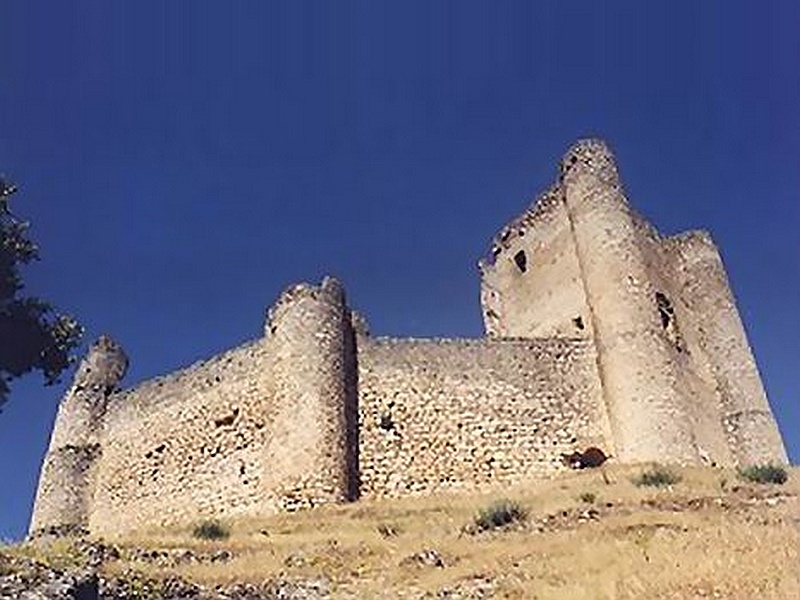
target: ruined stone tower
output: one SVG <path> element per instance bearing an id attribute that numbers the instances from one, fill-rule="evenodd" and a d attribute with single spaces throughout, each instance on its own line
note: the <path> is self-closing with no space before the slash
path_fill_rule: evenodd
<path id="1" fill-rule="evenodd" d="M 599 371 L 616 454 L 623 461 L 666 460 L 692 464 L 706 456 L 717 465 L 787 460 L 716 248 L 706 232 L 695 232 L 665 239 L 628 205 L 613 155 L 601 140 L 580 140 L 562 159 L 558 180 L 529 210 L 503 230 L 494 243 L 492 260 L 483 262 L 482 298 L 487 334 L 499 337 L 528 337 L 542 335 L 576 335 L 593 337 L 597 350 Z"/>
<path id="2" fill-rule="evenodd" d="M 32 518 L 30 530 L 54 533 L 78 533 L 88 531 L 89 515 L 92 508 L 98 463 L 102 457 L 102 429 L 108 397 L 115 391 L 127 368 L 127 358 L 121 348 L 110 337 L 102 336 L 91 347 L 86 357 L 79 366 L 72 385 L 60 405 L 51 437 L 50 445 L 43 465 Z"/>
<path id="3" fill-rule="evenodd" d="M 352 433 L 358 430 L 348 425 L 348 420 L 357 420 L 356 360 L 350 316 L 341 284 L 333 278 L 326 278 L 319 287 L 302 284 L 287 289 L 270 312 L 266 326 L 274 346 L 276 415 L 273 434 L 265 448 L 265 455 L 278 458 L 265 473 L 265 486 L 280 498 L 281 509 L 354 499 L 357 494 L 357 454 L 351 450 L 358 445 Z M 290 453 L 283 452 L 285 448 L 295 449 Z"/>
<path id="4" fill-rule="evenodd" d="M 709 235 L 701 230 L 664 238 L 629 205 L 613 155 L 601 140 L 582 140 L 563 157 L 555 183 L 496 236 L 489 256 L 480 262 L 482 307 L 487 336 L 479 339 L 413 339 L 370 336 L 363 317 L 354 318 L 338 280 L 326 278 L 319 287 L 303 284 L 287 288 L 270 311 L 261 337 L 208 360 L 126 390 L 116 390 L 128 360 L 113 341 L 102 337 L 91 349 L 61 405 L 42 470 L 30 532 L 120 534 L 147 527 L 194 523 L 203 518 L 267 514 L 356 499 L 497 487 L 551 475 L 565 468 L 561 455 L 596 445 L 623 462 L 651 461 L 729 466 L 788 462 L 719 255 Z"/>

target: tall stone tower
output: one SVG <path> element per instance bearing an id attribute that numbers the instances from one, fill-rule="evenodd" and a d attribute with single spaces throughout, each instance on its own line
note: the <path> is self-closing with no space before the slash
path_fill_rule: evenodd
<path id="1" fill-rule="evenodd" d="M 121 347 L 109 337 L 103 335 L 92 346 L 77 371 L 72 385 L 60 404 L 50 442 L 41 472 L 29 534 L 34 535 L 45 533 L 64 534 L 83 533 L 87 528 L 93 497 L 97 464 L 102 455 L 103 420 L 109 396 L 115 391 L 127 368 L 128 360 Z"/>
<path id="2" fill-rule="evenodd" d="M 697 348 L 705 356 L 714 381 L 720 404 L 722 427 L 735 463 L 742 465 L 774 462 L 787 463 L 788 459 L 770 408 L 746 334 L 733 297 L 719 252 L 708 234 L 702 231 L 683 239 L 678 256 L 682 296 L 703 316 L 702 326 L 697 328 Z"/>
<path id="3" fill-rule="evenodd" d="M 615 455 L 624 462 L 651 461 L 737 465 L 767 462 L 787 463 L 787 456 L 769 407 L 717 249 L 708 235 L 700 231 L 665 239 L 629 206 L 611 150 L 601 140 L 589 139 L 577 142 L 562 159 L 558 181 L 523 214 L 504 228 L 494 241 L 491 258 L 480 263 L 482 278 L 481 295 L 487 335 L 500 338 L 567 337 L 592 338 L 597 349 L 599 375 L 611 429 Z"/>
<path id="4" fill-rule="evenodd" d="M 325 502 L 355 499 L 358 489 L 358 451 L 357 364 L 354 332 L 342 285 L 334 278 L 326 278 L 319 287 L 300 284 L 288 289 L 271 310 L 266 327 L 274 348 L 277 415 L 273 435 L 265 451 L 272 465 L 264 479 L 266 486 L 281 509 L 311 506 Z"/>
<path id="5" fill-rule="evenodd" d="M 675 349 L 663 329 L 657 304 L 657 288 L 650 277 L 648 261 L 639 242 L 637 232 L 611 151 L 600 140 L 585 140 L 574 146 L 562 160 L 561 171 L 565 203 L 576 246 L 599 357 L 599 368 L 618 456 L 622 461 L 643 460 L 666 460 L 691 463 L 699 458 L 691 424 L 679 391 L 675 385 Z"/>

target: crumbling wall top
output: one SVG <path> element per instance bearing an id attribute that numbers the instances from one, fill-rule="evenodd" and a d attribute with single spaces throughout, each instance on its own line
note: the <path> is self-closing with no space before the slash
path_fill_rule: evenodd
<path id="1" fill-rule="evenodd" d="M 609 183 L 619 184 L 619 176 L 613 152 L 603 140 L 598 138 L 588 138 L 579 140 L 569 149 L 562 159 L 560 165 L 560 180 L 565 181 L 580 173 L 590 173 Z"/>
<path id="2" fill-rule="evenodd" d="M 334 277 L 326 276 L 319 286 L 304 282 L 293 285 L 283 291 L 273 306 L 268 310 L 265 325 L 265 333 L 268 335 L 273 332 L 280 321 L 291 309 L 304 299 L 310 299 L 335 305 L 344 305 L 344 289 L 341 283 Z"/>
<path id="3" fill-rule="evenodd" d="M 719 260 L 718 250 L 709 232 L 704 230 L 693 230 L 669 237 L 665 241 L 668 249 L 673 251 L 684 263 L 691 263 L 704 260 Z"/>
<path id="4" fill-rule="evenodd" d="M 494 237 L 489 254 L 478 262 L 478 266 L 482 272 L 487 265 L 493 265 L 499 255 L 509 248 L 515 238 L 529 234 L 534 234 L 537 227 L 553 218 L 559 204 L 563 202 L 564 194 L 563 183 L 574 175 L 588 172 L 615 186 L 620 186 L 618 171 L 613 153 L 603 140 L 596 138 L 581 139 L 569 149 L 560 162 L 558 181 L 545 191 L 537 196 L 525 212 L 511 221 Z"/>
<path id="5" fill-rule="evenodd" d="M 364 337 L 370 337 L 371 333 L 369 323 L 364 315 L 355 311 L 351 311 L 351 319 L 354 332 L 359 336 Z"/>
<path id="6" fill-rule="evenodd" d="M 511 221 L 498 232 L 493 239 L 490 252 L 487 256 L 480 260 L 478 264 L 482 271 L 486 265 L 494 264 L 498 256 L 508 249 L 516 238 L 528 235 L 534 235 L 537 227 L 551 219 L 563 197 L 563 188 L 557 182 L 541 194 L 537 195 L 535 199 L 523 213 Z"/>
<path id="7" fill-rule="evenodd" d="M 86 390 L 110 392 L 114 390 L 126 373 L 128 365 L 128 358 L 121 346 L 108 335 L 102 335 L 91 345 L 88 353 L 81 363 L 75 376 L 73 386 L 74 391 Z"/>

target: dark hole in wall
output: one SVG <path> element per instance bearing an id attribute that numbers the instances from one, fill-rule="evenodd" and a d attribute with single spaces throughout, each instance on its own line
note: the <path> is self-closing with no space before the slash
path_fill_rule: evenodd
<path id="1" fill-rule="evenodd" d="M 235 420 L 239 413 L 239 409 L 235 408 L 231 414 L 221 418 L 214 420 L 215 426 L 219 427 L 220 426 L 227 426 L 233 424 L 234 420 Z"/>
<path id="2" fill-rule="evenodd" d="M 379 421 L 379 427 L 386 431 L 392 431 L 395 426 L 390 413 L 381 413 Z"/>
<path id="3" fill-rule="evenodd" d="M 527 269 L 527 258 L 524 250 L 519 250 L 514 256 L 514 261 L 520 272 L 525 273 Z"/>
<path id="4" fill-rule="evenodd" d="M 576 328 L 582 331 L 585 327 L 583 320 L 581 316 L 578 316 L 574 318 L 573 317 L 572 321 Z"/>
<path id="5" fill-rule="evenodd" d="M 662 327 L 668 339 L 679 352 L 684 352 L 683 341 L 678 326 L 673 305 L 667 296 L 661 292 L 655 292 L 655 299 Z"/>
<path id="6" fill-rule="evenodd" d="M 145 453 L 145 458 L 149 459 L 156 458 L 163 453 L 166 449 L 166 444 L 161 442 L 156 448 Z"/>
<path id="7" fill-rule="evenodd" d="M 674 314 L 674 310 L 670 301 L 664 293 L 660 292 L 656 292 L 655 295 L 656 301 L 663 329 L 668 328 Z"/>

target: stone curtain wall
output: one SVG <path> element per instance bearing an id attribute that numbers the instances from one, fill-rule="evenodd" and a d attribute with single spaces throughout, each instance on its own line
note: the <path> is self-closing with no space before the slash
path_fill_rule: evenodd
<path id="1" fill-rule="evenodd" d="M 272 378 L 272 349 L 269 339 L 260 339 L 173 374 L 149 381 L 134 389 L 112 396 L 108 406 L 100 467 L 90 522 L 91 531 L 104 534 L 119 533 L 133 529 L 194 521 L 212 516 L 275 511 L 262 484 L 263 473 L 268 466 L 264 449 L 275 420 L 274 385 Z"/>
<path id="2" fill-rule="evenodd" d="M 95 492 L 89 517 L 89 528 L 94 533 L 114 534 L 145 527 L 194 522 L 207 517 L 265 514 L 354 498 L 357 493 L 356 364 L 354 337 L 340 284 L 327 278 L 321 286 L 299 285 L 286 290 L 269 314 L 265 337 L 171 375 L 151 380 L 129 391 L 113 395 L 108 403 Z"/>
<path id="3" fill-rule="evenodd" d="M 560 454 L 593 445 L 613 453 L 599 387 L 593 344 L 588 340 L 570 339 L 484 340 L 451 340 L 377 339 L 359 338 L 359 359 L 361 496 L 394 496 L 513 483 L 547 475 L 564 468 Z"/>
<path id="4" fill-rule="evenodd" d="M 340 417 L 347 418 L 347 412 L 316 415 L 313 400 L 295 404 L 280 396 L 287 376 L 278 367 L 287 355 L 278 331 L 289 323 L 279 313 L 270 335 L 183 370 L 110 396 L 88 527 L 93 533 L 106 535 L 176 524 L 190 524 L 209 517 L 261 514 L 315 505 L 306 499 L 320 493 L 318 484 L 307 484 L 306 479 L 321 479 L 323 491 L 316 503 L 354 498 L 353 482 L 340 480 L 360 476 L 360 496 L 390 496 L 514 483 L 563 469 L 559 455 L 592 444 L 613 452 L 601 398 L 593 345 L 589 340 L 402 340 L 359 338 L 359 433 L 344 425 L 344 439 L 355 445 L 349 459 L 337 452 Z M 333 459 L 332 465 L 315 463 L 317 453 Z M 307 372 L 298 372 L 299 381 L 314 380 Z M 301 319 L 305 324 L 318 323 L 313 319 Z M 334 353 L 348 351 L 346 344 Z M 347 464 L 356 457 L 360 465 Z"/>

